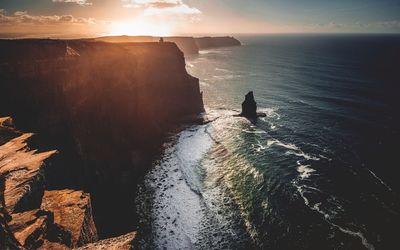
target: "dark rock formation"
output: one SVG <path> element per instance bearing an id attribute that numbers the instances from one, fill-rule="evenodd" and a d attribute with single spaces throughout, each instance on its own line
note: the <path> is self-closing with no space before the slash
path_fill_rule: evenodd
<path id="1" fill-rule="evenodd" d="M 245 117 L 252 118 L 256 118 L 257 116 L 257 105 L 254 99 L 254 96 L 252 91 L 249 92 L 249 93 L 245 95 L 245 99 L 243 103 L 242 104 L 242 110 L 241 115 Z"/>
<path id="2" fill-rule="evenodd" d="M 176 44 L 181 51 L 186 55 L 198 54 L 200 50 L 214 48 L 230 46 L 239 46 L 242 44 L 238 40 L 232 37 L 203 37 L 199 38 L 187 37 L 180 36 L 182 37 L 163 37 L 164 41 L 168 42 L 172 42 Z M 134 43 L 155 42 L 159 41 L 159 37 L 143 36 L 108 36 L 104 37 L 95 38 L 94 40 L 114 43 Z"/>
<path id="3" fill-rule="evenodd" d="M 196 43 L 199 50 L 214 48 L 232 46 L 239 46 L 241 45 L 240 41 L 236 39 L 233 37 L 225 36 L 227 37 L 207 37 L 195 38 Z"/>
<path id="4" fill-rule="evenodd" d="M 36 155 L 28 152 L 19 152 L 15 154 L 27 154 L 27 158 L 42 159 L 54 152 L 49 149 L 56 149 L 60 152 L 49 160 L 50 167 L 44 168 L 49 189 L 81 189 L 91 193 L 96 223 L 100 237 L 120 235 L 131 231 L 136 223 L 131 203 L 139 177 L 150 167 L 168 133 L 178 128 L 183 123 L 204 110 L 198 80 L 186 73 L 184 55 L 174 43 L 139 43 L 119 44 L 82 40 L 65 41 L 61 40 L 2 40 L 0 46 L 0 114 L 13 116 L 17 128 L 38 133 L 31 142 L 34 147 L 50 152 Z M 31 193 L 40 195 L 44 191 L 36 188 L 41 181 L 41 172 L 36 165 L 26 169 L 20 169 L 20 173 L 28 171 L 34 182 L 28 182 L 32 189 L 15 193 L 15 197 L 8 195 L 13 189 L 11 176 L 6 182 L 10 192 L 6 192 L 6 207 L 13 211 L 26 203 L 24 197 L 32 197 Z M 21 144 L 23 140 L 28 139 L 26 135 L 9 146 Z"/>
<path id="5" fill-rule="evenodd" d="M 240 115 L 250 119 L 255 119 L 258 117 L 264 117 L 267 115 L 264 113 L 257 112 L 257 104 L 254 99 L 253 91 L 249 91 L 245 96 L 245 99 L 242 104 L 242 111 Z"/>
<path id="6" fill-rule="evenodd" d="M 8 221 L 10 220 L 9 216 L 1 205 L 0 206 L 0 249 L 10 249 L 12 250 L 16 249 L 20 249 L 21 247 L 19 243 L 12 233 L 10 229 L 9 230 Z M 0 178 L 0 185 L 2 181 Z M 1 192 L 0 191 L 0 196 L 1 196 Z"/>
<path id="7" fill-rule="evenodd" d="M 95 40 L 100 41 L 116 43 L 145 43 L 161 41 L 161 39 L 157 37 L 147 36 L 107 36 L 103 37 L 95 38 Z M 171 42 L 175 43 L 178 47 L 185 55 L 198 54 L 199 52 L 195 39 L 192 37 L 163 37 L 163 42 Z"/>

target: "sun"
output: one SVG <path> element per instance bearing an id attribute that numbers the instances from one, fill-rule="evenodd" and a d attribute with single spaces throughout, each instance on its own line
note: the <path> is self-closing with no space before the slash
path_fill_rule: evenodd
<path id="1" fill-rule="evenodd" d="M 171 34 L 171 29 L 168 25 L 164 24 L 157 24 L 148 22 L 140 21 L 136 21 L 134 22 L 114 22 L 111 27 L 111 31 L 109 35 L 118 35 L 141 36 L 167 36 Z"/>

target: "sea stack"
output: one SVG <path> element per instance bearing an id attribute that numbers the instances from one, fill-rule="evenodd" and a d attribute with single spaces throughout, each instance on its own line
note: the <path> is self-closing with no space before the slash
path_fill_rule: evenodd
<path id="1" fill-rule="evenodd" d="M 257 105 L 254 99 L 253 91 L 249 91 L 245 96 L 245 99 L 243 103 L 242 104 L 242 109 L 241 116 L 243 116 L 249 118 L 256 118 L 257 116 Z"/>

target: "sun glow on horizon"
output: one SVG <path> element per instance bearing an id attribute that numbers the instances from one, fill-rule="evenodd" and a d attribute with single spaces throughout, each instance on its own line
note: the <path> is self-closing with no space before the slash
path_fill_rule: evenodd
<path id="1" fill-rule="evenodd" d="M 107 35 L 118 35 L 139 36 L 167 36 L 171 35 L 171 27 L 165 24 L 157 24 L 149 22 L 141 21 L 135 21 L 131 22 L 114 22 L 111 26 L 111 31 Z"/>

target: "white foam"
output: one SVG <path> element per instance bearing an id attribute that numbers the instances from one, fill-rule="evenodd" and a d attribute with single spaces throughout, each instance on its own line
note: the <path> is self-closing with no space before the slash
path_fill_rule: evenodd
<path id="1" fill-rule="evenodd" d="M 300 151 L 300 149 L 295 145 L 290 143 L 286 144 L 282 142 L 277 140 L 275 144 L 285 148 L 293 150 Z"/>
<path id="2" fill-rule="evenodd" d="M 297 181 L 293 181 L 294 186 L 296 187 L 298 192 L 304 201 L 305 205 L 309 207 L 310 209 L 315 211 L 322 215 L 326 222 L 332 226 L 336 228 L 342 232 L 352 236 L 360 238 L 362 245 L 366 247 L 367 249 L 371 250 L 375 250 L 375 247 L 370 243 L 369 243 L 367 239 L 362 232 L 356 231 L 351 230 L 343 227 L 331 221 L 331 216 L 330 214 L 323 211 L 320 207 L 323 203 L 316 203 L 312 206 L 309 201 L 305 195 L 305 188 L 309 189 L 310 187 L 299 185 Z"/>
<path id="3" fill-rule="evenodd" d="M 204 87 L 207 87 L 211 85 L 209 84 L 208 83 L 204 81 L 200 81 L 200 85 Z"/>
<path id="4" fill-rule="evenodd" d="M 179 167 L 186 180 L 191 188 L 197 192 L 200 192 L 201 185 L 200 170 L 198 166 L 201 160 L 211 147 L 213 143 L 213 139 L 209 135 L 210 132 L 206 129 L 210 126 L 206 125 L 201 128 L 196 128 L 193 130 L 186 130 L 182 132 L 179 137 L 178 142 L 175 147 L 176 149 L 174 153 L 175 157 L 180 161 Z"/>
<path id="5" fill-rule="evenodd" d="M 259 108 L 258 111 L 266 114 L 266 117 L 262 117 L 261 119 L 265 121 L 267 117 L 268 118 L 274 118 L 278 120 L 281 118 L 279 114 L 275 108 Z"/>
<path id="6" fill-rule="evenodd" d="M 390 191 L 392 191 L 392 189 L 380 178 L 372 171 L 369 169 L 367 169 L 375 179 L 376 179 Z"/>
<path id="7" fill-rule="evenodd" d="M 297 152 L 291 151 L 287 151 L 286 154 L 292 154 L 303 158 L 307 160 L 312 160 L 317 161 L 321 159 L 319 158 L 318 157 L 307 154 L 300 150 Z"/>
<path id="8" fill-rule="evenodd" d="M 297 170 L 300 174 L 300 178 L 303 179 L 309 178 L 311 175 L 311 174 L 315 172 L 317 170 L 315 170 L 311 168 L 310 169 L 310 165 L 301 165 L 299 166 L 298 166 Z"/>
<path id="9" fill-rule="evenodd" d="M 226 69 L 218 68 L 218 67 L 214 69 L 217 71 L 219 71 L 227 73 L 228 72 L 233 72 L 231 71 Z"/>
<path id="10" fill-rule="evenodd" d="M 223 75 L 214 75 L 213 78 L 220 80 L 229 80 L 233 79 L 240 78 L 243 76 L 239 74 L 225 74 Z"/>

